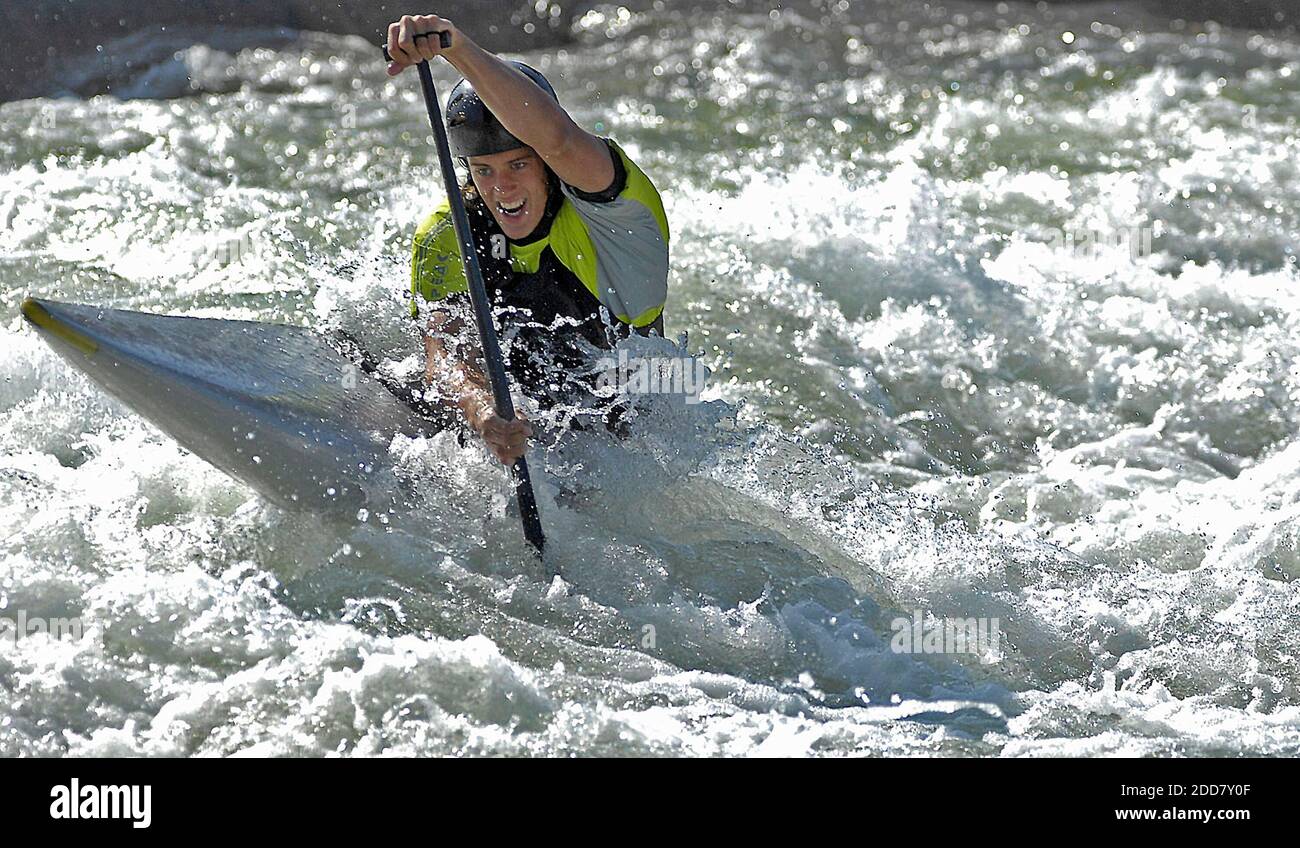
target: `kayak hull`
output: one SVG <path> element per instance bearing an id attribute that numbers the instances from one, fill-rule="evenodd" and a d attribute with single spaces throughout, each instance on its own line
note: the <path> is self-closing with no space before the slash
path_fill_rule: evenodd
<path id="1" fill-rule="evenodd" d="M 306 328 L 256 322 L 160 315 L 28 298 L 21 307 L 25 318 L 64 360 L 193 453 L 285 508 L 323 511 L 394 508 L 402 499 L 388 451 L 397 434 L 415 436 L 430 429 L 431 424 L 319 335 Z"/>

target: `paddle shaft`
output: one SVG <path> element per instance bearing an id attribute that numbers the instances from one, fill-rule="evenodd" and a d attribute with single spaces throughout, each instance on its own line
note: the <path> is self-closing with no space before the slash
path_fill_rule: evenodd
<path id="1" fill-rule="evenodd" d="M 476 324 L 479 332 L 485 367 L 492 393 L 495 412 L 502 420 L 512 421 L 516 416 L 497 335 L 468 216 L 454 168 L 445 126 L 439 108 L 437 95 L 428 61 L 418 62 L 417 67 L 429 120 L 434 136 L 454 227 L 458 240 Z M 526 539 L 541 553 L 545 541 L 526 460 L 521 456 L 513 465 L 516 495 Z M 441 47 L 450 47 L 449 33 L 438 33 Z"/>

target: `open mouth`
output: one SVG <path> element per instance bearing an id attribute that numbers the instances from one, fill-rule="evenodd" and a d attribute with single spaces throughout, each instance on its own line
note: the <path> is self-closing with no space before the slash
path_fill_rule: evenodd
<path id="1" fill-rule="evenodd" d="M 512 206 L 501 202 L 497 202 L 496 207 L 499 213 L 507 218 L 518 218 L 523 214 L 527 203 L 526 199 L 522 199 Z"/>

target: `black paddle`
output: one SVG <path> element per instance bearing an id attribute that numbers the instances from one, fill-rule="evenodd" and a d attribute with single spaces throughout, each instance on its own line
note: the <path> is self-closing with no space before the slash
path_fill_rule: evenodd
<path id="1" fill-rule="evenodd" d="M 515 418 L 515 411 L 470 225 L 457 179 L 435 88 L 428 61 L 423 59 L 417 66 L 429 120 L 434 133 L 446 192 L 468 284 L 470 298 L 481 341 L 487 374 L 490 382 L 496 415 L 509 422 Z M 526 538 L 540 554 L 543 550 L 545 540 L 525 458 L 520 457 L 513 466 L 516 483 L 516 495 Z M 439 43 L 442 48 L 450 47 L 450 34 L 439 32 Z M 385 59 L 391 61 L 386 45 L 383 49 Z"/>

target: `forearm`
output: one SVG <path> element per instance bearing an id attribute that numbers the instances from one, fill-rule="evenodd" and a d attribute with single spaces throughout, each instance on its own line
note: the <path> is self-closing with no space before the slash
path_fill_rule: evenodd
<path id="1" fill-rule="evenodd" d="M 391 58 L 388 73 L 393 75 L 418 62 L 441 56 L 465 76 L 487 109 L 521 145 L 531 148 L 559 178 L 574 187 L 585 191 L 600 192 L 608 188 L 615 175 L 614 160 L 605 142 L 578 126 L 560 104 L 514 65 L 485 50 L 447 20 L 435 15 L 406 15 L 390 25 L 387 47 Z M 442 47 L 435 33 L 447 33 L 451 37 L 448 46 Z"/>
<path id="2" fill-rule="evenodd" d="M 463 42 L 458 49 L 443 54 L 448 60 L 472 85 L 483 102 L 511 134 L 538 152 L 543 158 L 563 147 L 576 127 L 567 112 L 554 100 L 542 92 L 535 83 L 517 69 L 462 34 Z"/>
<path id="3" fill-rule="evenodd" d="M 486 375 L 472 361 L 480 359 L 478 351 L 470 350 L 468 356 L 460 356 L 460 351 L 449 349 L 437 326 L 431 325 L 425 334 L 426 364 L 426 380 L 440 389 L 445 401 L 459 409 L 472 430 L 481 436 L 490 452 L 503 464 L 512 465 L 525 454 L 532 429 L 526 418 L 519 415 L 509 421 L 497 417 Z"/>
<path id="4" fill-rule="evenodd" d="M 459 410 L 466 420 L 473 426 L 479 421 L 484 412 L 493 409 L 488 381 L 485 373 L 466 357 L 462 357 L 449 350 L 443 338 L 435 332 L 427 331 L 423 334 L 426 358 L 425 383 L 437 389 L 439 397 L 447 404 Z"/>

